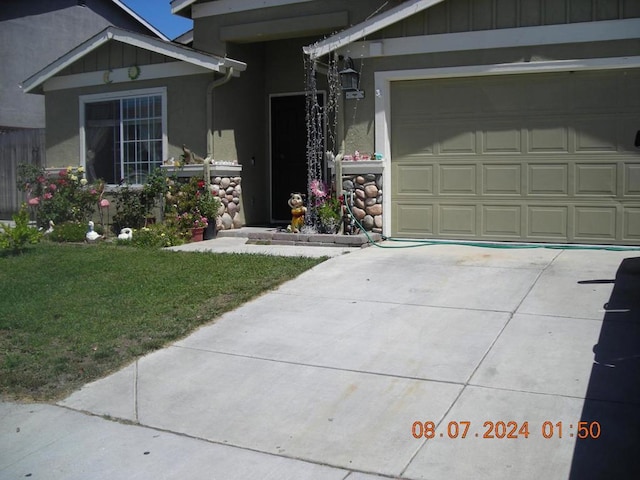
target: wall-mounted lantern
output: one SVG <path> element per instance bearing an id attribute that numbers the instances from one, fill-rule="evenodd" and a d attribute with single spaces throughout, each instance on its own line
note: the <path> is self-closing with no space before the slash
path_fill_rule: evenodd
<path id="1" fill-rule="evenodd" d="M 346 92 L 359 90 L 359 74 L 353 67 L 353 61 L 349 56 L 344 59 L 344 68 L 338 72 L 340 76 L 341 89 Z"/>

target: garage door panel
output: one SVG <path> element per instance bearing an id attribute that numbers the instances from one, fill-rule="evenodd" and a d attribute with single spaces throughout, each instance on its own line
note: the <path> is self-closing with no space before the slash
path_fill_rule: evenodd
<path id="1" fill-rule="evenodd" d="M 569 153 L 569 131 L 567 126 L 557 124 L 560 120 L 555 121 L 549 120 L 550 121 L 536 123 L 531 125 L 528 130 L 528 153 Z"/>
<path id="2" fill-rule="evenodd" d="M 468 236 L 477 236 L 476 223 L 476 212 L 478 207 L 475 205 L 449 205 L 445 204 L 439 206 L 439 233 L 443 235 Z"/>
<path id="3" fill-rule="evenodd" d="M 499 123 L 483 122 L 482 141 L 481 150 L 483 154 L 520 154 L 522 151 L 522 139 L 520 127 L 505 123 Z"/>
<path id="4" fill-rule="evenodd" d="M 477 165 L 439 165 L 440 179 L 440 186 L 439 193 L 442 195 L 476 195 L 477 191 Z"/>
<path id="5" fill-rule="evenodd" d="M 635 70 L 633 71 L 626 71 L 623 80 L 622 93 L 620 98 L 623 104 L 636 110 L 640 109 L 640 89 L 638 89 L 638 85 L 640 85 L 640 72 Z M 640 6 L 640 3 L 636 4 Z"/>
<path id="6" fill-rule="evenodd" d="M 569 192 L 568 186 L 569 182 L 568 176 L 569 166 L 566 164 L 528 164 L 528 191 L 529 195 L 536 195 L 541 196 L 556 195 L 567 196 Z"/>
<path id="7" fill-rule="evenodd" d="M 636 242 L 640 241 L 640 206 L 638 207 L 625 208 L 623 214 L 623 240 L 630 242 Z"/>
<path id="8" fill-rule="evenodd" d="M 619 93 L 619 77 L 604 73 L 593 73 L 587 76 L 572 77 L 571 88 L 570 93 L 572 97 L 572 110 L 577 113 L 592 112 L 614 112 L 619 111 L 620 106 Z M 604 94 L 594 94 L 594 92 L 607 92 Z"/>
<path id="9" fill-rule="evenodd" d="M 412 194 L 425 195 L 434 193 L 434 165 L 408 164 L 400 164 L 395 166 L 394 170 L 393 181 L 398 183 L 393 190 L 402 195 Z"/>
<path id="10" fill-rule="evenodd" d="M 616 196 L 617 172 L 617 164 L 576 164 L 575 169 L 576 188 L 575 195 L 580 196 L 589 195 L 587 196 L 599 195 Z"/>
<path id="11" fill-rule="evenodd" d="M 568 208 L 560 206 L 555 207 L 551 206 L 540 206 L 532 205 L 528 207 L 528 220 L 527 224 L 528 228 L 528 236 L 532 238 L 549 239 L 553 239 L 559 241 L 564 241 L 568 240 L 567 231 Z"/>
<path id="12" fill-rule="evenodd" d="M 616 219 L 617 213 L 615 207 L 575 206 L 575 230 L 574 237 L 576 241 L 586 240 L 591 241 L 595 240 L 602 241 L 610 241 L 615 239 L 616 235 Z"/>
<path id="13" fill-rule="evenodd" d="M 636 114 L 635 116 L 620 116 L 619 121 L 620 126 L 619 129 L 619 137 L 618 150 L 621 152 L 626 152 L 638 155 L 640 151 L 635 144 L 636 137 L 640 131 L 640 115 Z M 640 112 L 640 107 L 637 108 Z"/>
<path id="14" fill-rule="evenodd" d="M 575 123 L 575 153 L 615 153 L 618 149 L 618 138 L 617 138 L 619 127 L 617 119 L 614 117 L 607 116 L 600 118 L 582 119 Z"/>
<path id="15" fill-rule="evenodd" d="M 522 168 L 520 164 L 485 164 L 483 167 L 482 186 L 483 184 L 482 193 L 485 195 L 520 195 L 522 190 L 522 174 L 521 172 Z"/>
<path id="16" fill-rule="evenodd" d="M 522 207 L 515 205 L 485 205 L 483 208 L 483 219 L 482 224 L 483 228 L 482 232 L 484 236 L 518 239 L 522 237 Z"/>
<path id="17" fill-rule="evenodd" d="M 506 85 L 501 81 L 497 79 L 493 81 L 489 81 L 483 86 L 478 89 L 477 102 L 478 111 L 486 115 L 505 114 L 520 114 L 526 106 L 527 101 L 526 96 L 523 95 L 522 86 L 516 84 Z"/>
<path id="18" fill-rule="evenodd" d="M 411 236 L 415 235 L 422 236 L 434 235 L 434 220 L 433 216 L 434 208 L 432 205 L 404 203 L 396 203 L 394 210 L 394 215 L 393 220 L 397 223 L 395 230 L 401 234 Z"/>
<path id="19" fill-rule="evenodd" d="M 522 85 L 522 93 L 526 99 L 525 109 L 532 113 L 530 114 L 539 115 L 547 113 L 562 114 L 569 112 L 569 103 L 570 89 L 567 82 L 568 74 L 562 74 L 550 76 L 528 76 L 521 79 L 517 82 Z"/>
<path id="20" fill-rule="evenodd" d="M 634 163 L 624 163 L 624 196 L 640 196 L 640 164 Z"/>
<path id="21" fill-rule="evenodd" d="M 450 123 L 451 124 L 443 123 L 437 127 L 437 136 L 440 140 L 439 149 L 438 153 L 442 155 L 476 154 L 476 128 L 474 124 L 460 122 Z"/>
<path id="22" fill-rule="evenodd" d="M 395 145 L 392 153 L 393 157 L 398 159 L 416 156 L 432 155 L 435 150 L 435 142 L 436 134 L 435 127 L 427 123 L 411 122 L 405 121 L 395 126 L 392 133 L 393 137 L 398 139 Z"/>

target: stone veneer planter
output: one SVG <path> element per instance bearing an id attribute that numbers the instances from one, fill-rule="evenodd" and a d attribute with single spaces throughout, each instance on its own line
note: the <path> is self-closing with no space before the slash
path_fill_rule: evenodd
<path id="1" fill-rule="evenodd" d="M 383 187 L 382 183 L 384 164 L 379 160 L 367 160 L 365 161 L 341 161 L 338 169 L 331 161 L 329 165 L 334 173 L 341 172 L 340 184 L 345 195 L 345 201 L 352 197 L 353 203 L 350 207 L 354 215 L 366 231 L 381 234 L 383 223 Z"/>
<path id="2" fill-rule="evenodd" d="M 242 196 L 241 178 L 242 166 L 237 164 L 228 164 L 214 164 L 209 166 L 210 176 L 210 180 L 212 187 L 212 193 L 220 198 L 222 204 L 218 212 L 217 227 L 218 230 L 227 230 L 241 228 L 244 224 L 244 216 L 242 212 L 241 200 Z M 168 165 L 163 165 L 162 167 L 168 175 L 176 175 L 180 178 L 189 178 L 198 175 L 204 176 L 204 164 L 191 164 L 180 167 Z"/>

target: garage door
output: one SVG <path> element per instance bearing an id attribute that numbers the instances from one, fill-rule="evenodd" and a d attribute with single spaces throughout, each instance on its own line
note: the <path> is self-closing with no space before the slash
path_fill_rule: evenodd
<path id="1" fill-rule="evenodd" d="M 575 72 L 429 80 L 397 81 L 391 85 L 391 173 L 392 235 L 398 237 L 547 242 L 640 244 L 640 149 L 634 145 L 640 124 L 640 69 L 601 72 Z"/>

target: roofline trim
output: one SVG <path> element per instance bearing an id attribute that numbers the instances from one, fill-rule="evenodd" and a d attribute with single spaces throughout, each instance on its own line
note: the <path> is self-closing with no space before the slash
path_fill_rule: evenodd
<path id="1" fill-rule="evenodd" d="M 344 30 L 313 45 L 303 47 L 304 53 L 308 55 L 314 60 L 356 41 L 357 41 L 368 35 L 380 30 L 444 1 L 445 0 L 407 0 L 402 4 L 381 13 L 358 24 Z"/>
<path id="2" fill-rule="evenodd" d="M 113 0 L 111 1 L 131 16 L 137 21 L 142 24 L 156 35 L 161 39 L 167 41 L 171 40 L 163 34 L 163 33 L 142 17 L 133 10 L 126 5 L 120 0 Z"/>
<path id="3" fill-rule="evenodd" d="M 24 81 L 21 86 L 26 93 L 32 92 L 46 81 L 78 60 L 111 40 L 117 41 L 160 54 L 214 71 L 225 73 L 230 66 L 237 72 L 246 70 L 246 63 L 197 51 L 185 46 L 125 30 L 112 26 L 107 28 L 81 44 Z"/>

